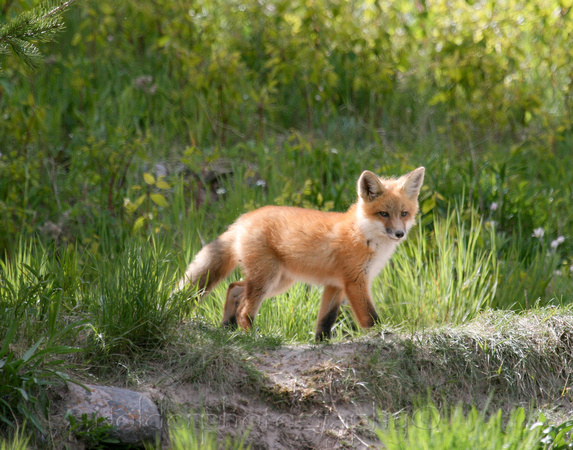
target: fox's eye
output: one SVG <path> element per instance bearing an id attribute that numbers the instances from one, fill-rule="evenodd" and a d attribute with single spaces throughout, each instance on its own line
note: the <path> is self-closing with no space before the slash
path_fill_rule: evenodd
<path id="1" fill-rule="evenodd" d="M 384 211 L 380 211 L 382 212 L 379 212 L 379 215 L 384 218 L 388 218 L 390 216 L 388 212 Z"/>
<path id="2" fill-rule="evenodd" d="M 401 213 L 401 217 L 406 217 L 408 214 L 408 212 L 406 211 L 402 211 Z"/>

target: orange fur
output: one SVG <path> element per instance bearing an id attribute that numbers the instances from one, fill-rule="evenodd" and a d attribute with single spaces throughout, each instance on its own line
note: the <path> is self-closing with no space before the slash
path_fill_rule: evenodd
<path id="1" fill-rule="evenodd" d="M 363 172 L 358 182 L 358 201 L 344 213 L 317 211 L 303 208 L 268 206 L 244 214 L 217 239 L 203 248 L 188 268 L 179 286 L 181 288 L 190 282 L 208 291 L 230 273 L 238 265 L 242 270 L 245 280 L 230 284 L 227 294 L 223 322 L 232 325 L 236 324 L 245 329 L 250 327 L 264 299 L 285 292 L 296 280 L 325 286 L 316 331 L 317 340 L 330 337 L 332 326 L 343 298 L 347 298 L 361 327 L 370 327 L 379 319 L 371 299 L 370 287 L 373 279 L 382 269 L 415 222 L 415 217 L 418 211 L 418 195 L 424 178 L 424 168 L 421 167 L 397 179 L 383 179 L 368 171 Z"/>

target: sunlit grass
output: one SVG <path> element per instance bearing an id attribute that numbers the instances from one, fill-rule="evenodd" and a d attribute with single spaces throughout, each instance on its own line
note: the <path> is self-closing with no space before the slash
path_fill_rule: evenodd
<path id="1" fill-rule="evenodd" d="M 29 445 L 30 437 L 25 435 L 25 432 L 21 430 L 16 430 L 13 437 L 11 439 L 5 440 L 4 438 L 0 439 L 0 450 L 26 450 L 30 448 Z"/>
<path id="2" fill-rule="evenodd" d="M 82 308 L 93 329 L 92 339 L 95 350 L 103 354 L 128 353 L 136 352 L 140 349 L 157 346 L 169 339 L 170 333 L 177 325 L 183 315 L 182 296 L 171 296 L 173 285 L 173 272 L 169 270 L 170 254 L 156 247 L 144 246 L 128 246 L 121 254 L 100 258 L 95 258 L 96 274 L 93 284 L 84 287 L 82 298 Z"/>
<path id="3" fill-rule="evenodd" d="M 380 303 L 389 320 L 395 324 L 406 324 L 410 327 L 415 328 L 444 323 L 460 323 L 471 319 L 481 311 L 490 307 L 496 293 L 498 268 L 494 249 L 483 244 L 492 236 L 475 216 L 464 222 L 458 210 L 453 210 L 444 218 L 434 217 L 432 231 L 428 232 L 426 228 L 420 227 L 413 231 L 403 247 L 399 248 L 389 265 L 375 282 L 373 291 L 381 297 Z"/>
<path id="4" fill-rule="evenodd" d="M 184 419 L 180 413 L 177 419 L 171 419 L 169 429 L 170 447 L 174 450 L 217 450 L 221 449 L 228 450 L 240 450 L 252 448 L 250 445 L 245 444 L 245 436 L 241 437 L 219 436 L 215 425 L 207 423 L 207 416 L 203 414 L 195 414 L 190 413 Z"/>
<path id="5" fill-rule="evenodd" d="M 395 417 L 391 416 L 387 421 L 387 425 L 377 429 L 376 434 L 386 449 L 391 450 L 422 449 L 426 450 L 459 449 L 509 449 L 520 450 L 540 448 L 541 427 L 527 423 L 524 408 L 518 408 L 512 412 L 506 424 L 501 410 L 487 418 L 474 407 L 467 413 L 461 405 L 450 410 L 440 411 L 432 404 L 417 410 L 411 415 L 404 413 Z"/>

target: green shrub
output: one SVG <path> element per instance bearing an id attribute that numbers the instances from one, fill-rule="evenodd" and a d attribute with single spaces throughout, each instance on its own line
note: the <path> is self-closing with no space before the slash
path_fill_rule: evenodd
<path id="1" fill-rule="evenodd" d="M 117 353 L 130 355 L 142 349 L 150 349 L 161 345 L 166 340 L 181 318 L 184 310 L 182 303 L 185 299 L 182 294 L 171 295 L 174 280 L 167 270 L 170 256 L 147 246 L 128 245 L 122 253 L 110 255 L 106 257 L 93 257 L 96 268 L 96 278 L 93 284 L 84 287 L 83 297 L 84 307 L 93 328 L 92 340 L 95 350 L 105 356 Z"/>

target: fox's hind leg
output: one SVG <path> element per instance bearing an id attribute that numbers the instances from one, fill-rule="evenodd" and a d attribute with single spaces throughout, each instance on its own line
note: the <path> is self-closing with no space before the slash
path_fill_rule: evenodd
<path id="1" fill-rule="evenodd" d="M 287 290 L 292 285 L 293 280 L 285 274 L 280 274 L 270 278 L 264 277 L 253 279 L 247 279 L 244 283 L 244 291 L 239 298 L 237 311 L 235 320 L 239 327 L 246 329 L 250 329 L 264 299 L 277 295 Z M 270 269 L 268 273 L 273 273 Z"/>
<path id="2" fill-rule="evenodd" d="M 237 312 L 239 306 L 245 290 L 245 281 L 238 281 L 230 284 L 227 291 L 226 298 L 223 315 L 223 321 L 222 319 L 223 326 L 234 328 L 237 326 L 237 322 L 236 318 Z"/>
<path id="3" fill-rule="evenodd" d="M 331 338 L 331 329 L 337 318 L 339 311 L 339 309 L 343 299 L 343 294 L 341 289 L 331 286 L 325 286 L 322 296 L 321 304 L 319 312 L 315 337 L 316 342 Z"/>

